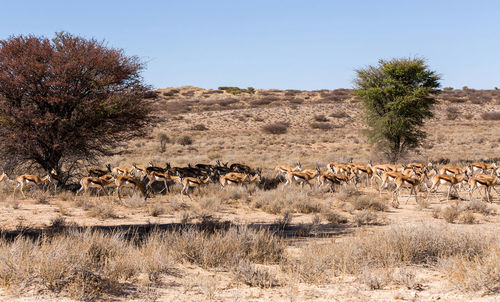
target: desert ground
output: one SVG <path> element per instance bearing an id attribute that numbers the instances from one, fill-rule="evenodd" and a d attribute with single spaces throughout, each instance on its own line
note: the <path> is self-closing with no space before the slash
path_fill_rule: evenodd
<path id="1" fill-rule="evenodd" d="M 492 189 L 492 202 L 485 201 L 477 191 L 470 197 L 466 186 L 447 200 L 445 186 L 429 196 L 422 185 L 416 197 L 408 198 L 409 189 L 396 198 L 388 189 L 379 192 L 377 180 L 367 186 L 364 179 L 357 185 L 338 186 L 334 193 L 312 181 L 310 186 L 278 184 L 269 189 L 258 185 L 222 187 L 214 182 L 188 195 L 181 194 L 181 185 L 175 184 L 167 194 L 152 194 L 145 202 L 139 194 L 129 191 L 120 199 L 114 194 L 99 196 L 92 192 L 80 196 L 68 191 L 42 190 L 34 187 L 26 190 L 26 199 L 9 181 L 1 183 L 0 225 L 3 238 L 0 242 L 0 300 L 11 301 L 49 300 L 184 301 L 493 301 L 500 300 L 500 196 Z M 364 122 L 359 101 L 348 89 L 312 91 L 286 90 L 257 90 L 254 94 L 186 87 L 158 89 L 151 101 L 155 123 L 145 136 L 123 144 L 114 156 L 99 159 L 101 165 L 130 167 L 134 164 L 184 166 L 197 163 L 236 162 L 262 168 L 262 176 L 270 183 L 275 177 L 274 166 L 301 163 L 305 169 L 325 168 L 329 162 L 385 163 L 385 157 L 363 137 Z M 420 148 L 412 151 L 398 164 L 413 162 L 445 164 L 463 168 L 471 161 L 500 161 L 500 90 L 445 90 L 439 95 L 434 118 L 426 122 L 424 129 L 429 135 Z M 285 125 L 286 133 L 274 134 L 264 131 L 263 127 L 277 123 Z M 81 258 L 81 267 L 74 264 Z"/>

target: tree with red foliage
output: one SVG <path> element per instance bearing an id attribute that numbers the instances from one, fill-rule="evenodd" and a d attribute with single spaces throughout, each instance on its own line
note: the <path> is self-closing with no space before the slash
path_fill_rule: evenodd
<path id="1" fill-rule="evenodd" d="M 121 142 L 144 133 L 144 128 L 148 123 L 149 107 L 145 95 L 152 93 L 148 86 L 144 85 L 140 73 L 144 67 L 137 57 L 124 55 L 123 50 L 110 48 L 93 39 L 87 39 L 66 33 L 57 33 L 54 39 L 32 36 L 16 36 L 0 41 L 0 155 L 4 161 L 10 163 L 15 167 L 37 164 L 46 171 L 56 170 L 61 178 L 60 182 L 65 183 L 75 170 L 85 163 L 94 162 L 97 157 L 111 154 Z"/>

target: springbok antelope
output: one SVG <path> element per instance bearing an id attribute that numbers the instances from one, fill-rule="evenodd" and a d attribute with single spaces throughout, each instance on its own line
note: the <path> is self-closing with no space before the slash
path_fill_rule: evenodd
<path id="1" fill-rule="evenodd" d="M 481 194 L 481 195 L 484 200 L 484 196 L 481 191 L 480 187 L 484 187 L 488 202 L 492 202 L 490 200 L 490 194 L 491 188 L 493 188 L 497 194 L 498 196 L 499 194 L 495 187 L 496 185 L 500 185 L 500 179 L 495 175 L 487 175 L 481 174 L 473 178 L 472 176 L 469 180 L 470 189 L 469 187 L 469 198 L 472 199 L 472 195 L 475 190 L 478 189 Z"/>
<path id="2" fill-rule="evenodd" d="M 495 162 L 487 164 L 487 163 L 482 162 L 480 163 L 472 163 L 470 164 L 470 168 L 472 173 L 477 172 L 481 173 L 479 174 L 485 173 L 488 171 L 486 170 L 491 170 L 491 175 L 493 175 L 495 170 L 499 167 L 498 166 Z"/>
<path id="3" fill-rule="evenodd" d="M 124 175 L 117 175 L 115 181 L 117 194 L 119 199 L 121 199 L 120 190 L 124 187 L 132 187 L 135 193 L 136 188 L 140 190 L 144 198 L 145 202 L 147 198 L 147 193 L 144 187 L 141 182 L 137 179 L 133 177 Z"/>
<path id="4" fill-rule="evenodd" d="M 464 172 L 455 176 L 447 174 L 437 174 L 432 177 L 431 181 L 432 183 L 431 187 L 428 192 L 427 199 L 428 199 L 430 195 L 433 191 L 436 192 L 440 185 L 443 184 L 448 184 L 449 186 L 446 199 L 449 200 L 449 196 L 452 188 L 454 189 L 458 197 L 458 191 L 456 187 L 456 185 L 468 178 L 468 174 Z"/>
<path id="5" fill-rule="evenodd" d="M 335 192 L 335 185 L 346 184 L 354 178 L 355 176 L 354 174 L 350 174 L 350 176 L 347 176 L 343 174 L 337 174 L 331 173 L 327 171 L 324 172 L 318 171 L 318 183 L 319 183 L 318 187 L 320 187 L 325 183 L 329 183 L 330 185 L 330 190 L 331 192 Z"/>
<path id="6" fill-rule="evenodd" d="M 138 165 L 135 163 L 133 165 L 133 172 L 136 173 L 141 174 L 143 177 L 146 176 L 146 169 L 148 169 L 144 166 Z"/>
<path id="7" fill-rule="evenodd" d="M 395 182 L 398 177 L 404 176 L 405 175 L 400 172 L 396 171 L 390 171 L 382 173 L 381 178 L 382 182 L 380 186 L 379 187 L 379 191 L 380 195 L 383 188 L 386 189 L 388 185 L 389 182 Z"/>
<path id="8" fill-rule="evenodd" d="M 178 176 L 171 175 L 168 173 L 155 172 L 151 172 L 148 176 L 149 181 L 146 186 L 146 188 L 151 188 L 151 186 L 154 182 L 159 181 L 163 182 L 164 184 L 164 189 L 159 193 L 161 193 L 165 190 L 168 192 L 166 193 L 170 192 L 170 182 L 173 181 L 180 181 L 180 177 Z"/>
<path id="9" fill-rule="evenodd" d="M 279 165 L 275 167 L 275 171 L 277 172 L 275 177 L 279 177 L 277 176 L 281 174 L 285 175 L 289 172 L 294 172 L 303 170 L 302 169 L 300 161 L 299 163 L 298 161 L 295 167 L 293 167 L 285 165 Z"/>
<path id="10" fill-rule="evenodd" d="M 86 193 L 89 188 L 97 188 L 99 189 L 97 195 L 97 197 L 102 190 L 107 196 L 108 194 L 104 188 L 113 184 L 114 177 L 109 178 L 107 175 L 103 178 L 99 177 L 83 177 L 80 182 L 81 187 L 76 193 L 77 196 L 80 192 Z"/>
<path id="11" fill-rule="evenodd" d="M 417 188 L 423 181 L 425 177 L 425 173 L 421 173 L 418 177 L 411 177 L 404 175 L 399 175 L 396 179 L 395 181 L 397 186 L 395 190 L 392 192 L 396 194 L 396 199 L 398 198 L 400 191 L 401 190 L 403 186 L 409 186 L 410 188 L 410 192 L 408 198 L 406 201 L 406 204 L 411 197 L 413 192 L 415 195 L 415 199 L 417 203 L 418 201 L 418 197 Z"/>
<path id="12" fill-rule="evenodd" d="M 338 163 L 331 162 L 333 163 L 331 163 L 327 164 L 327 169 L 331 171 L 332 173 L 336 174 L 340 174 L 349 175 L 351 172 L 351 166 Z"/>
<path id="13" fill-rule="evenodd" d="M 219 177 L 219 181 L 220 183 L 223 187 L 228 184 L 236 184 L 245 185 L 246 188 L 248 188 L 248 183 L 251 183 L 257 181 L 261 181 L 262 178 L 260 169 L 257 169 L 255 175 L 252 176 L 248 173 L 242 173 L 234 172 L 223 175 Z"/>
<path id="14" fill-rule="evenodd" d="M 111 169 L 111 165 L 109 164 L 107 164 L 106 167 L 107 169 L 105 170 L 97 168 L 92 168 L 88 170 L 88 175 L 91 177 L 100 177 L 107 174 L 111 174 L 112 173 Z"/>
<path id="15" fill-rule="evenodd" d="M 465 169 L 456 168 L 448 166 L 444 166 L 439 170 L 439 174 L 443 174 L 455 176 L 463 173 L 467 172 L 468 169 L 467 168 Z"/>
<path id="16" fill-rule="evenodd" d="M 179 174 L 180 180 L 183 186 L 183 189 L 181 190 L 181 194 L 185 194 L 189 196 L 189 189 L 192 188 L 196 187 L 198 189 L 198 193 L 200 193 L 200 187 L 208 183 L 210 179 L 209 175 L 203 180 L 199 178 L 191 177 L 183 177 L 182 174 Z"/>
<path id="17" fill-rule="evenodd" d="M 14 194 L 18 187 L 19 188 L 24 198 L 26 198 L 23 189 L 25 185 L 34 185 L 38 186 L 43 183 L 47 181 L 51 182 L 55 182 L 56 181 L 52 174 L 56 174 L 54 169 L 45 176 L 41 178 L 39 176 L 35 175 L 24 174 L 17 177 L 16 180 L 17 184 L 14 190 L 13 194 Z"/>
<path id="18" fill-rule="evenodd" d="M 129 176 L 134 170 L 134 168 L 118 167 L 114 167 L 112 170 L 112 174 L 115 175 L 122 175 Z"/>
<path id="19" fill-rule="evenodd" d="M 285 183 L 283 188 L 287 185 L 291 184 L 293 182 L 300 183 L 302 188 L 304 185 L 304 183 L 307 183 L 312 189 L 312 186 L 310 182 L 310 180 L 318 176 L 319 174 L 318 170 L 314 175 L 309 173 L 293 171 L 291 171 L 286 174 L 286 183 Z"/>
<path id="20" fill-rule="evenodd" d="M 381 175 L 386 172 L 395 172 L 399 169 L 398 168 L 396 165 L 390 164 L 380 164 L 371 167 L 374 173 L 373 172 L 373 176 L 379 178 L 377 179 L 382 180 Z"/>
<path id="21" fill-rule="evenodd" d="M 363 176 L 361 175 L 366 174 L 367 178 L 367 187 L 372 185 L 372 180 L 371 180 L 373 176 L 373 171 L 371 167 L 371 162 L 370 160 L 368 165 L 362 165 L 356 164 L 352 169 L 352 173 L 356 175 Z"/>

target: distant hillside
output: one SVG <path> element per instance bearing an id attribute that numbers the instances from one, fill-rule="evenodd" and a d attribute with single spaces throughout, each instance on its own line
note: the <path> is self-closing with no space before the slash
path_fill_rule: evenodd
<path id="1" fill-rule="evenodd" d="M 228 87 L 223 90 L 204 89 L 190 86 L 184 86 L 184 87 L 160 89 L 156 90 L 157 96 L 155 103 L 155 109 L 170 114 L 179 114 L 191 112 L 209 111 L 213 111 L 259 107 L 270 107 L 287 105 L 292 107 L 305 103 L 329 103 L 346 102 L 357 103 L 357 98 L 351 89 L 319 90 L 308 91 L 300 90 L 283 90 L 271 89 L 267 90 L 259 89 L 239 89 L 236 87 Z M 477 90 L 473 89 L 461 90 L 444 89 L 438 96 L 439 101 L 443 102 L 459 104 L 460 103 L 483 104 L 500 104 L 500 90 Z"/>

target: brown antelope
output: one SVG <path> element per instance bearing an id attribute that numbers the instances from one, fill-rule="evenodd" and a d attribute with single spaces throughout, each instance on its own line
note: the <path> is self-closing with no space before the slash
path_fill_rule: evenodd
<path id="1" fill-rule="evenodd" d="M 496 185 L 500 185 L 500 179 L 495 175 L 487 175 L 481 174 L 475 177 L 471 177 L 469 180 L 469 186 L 470 184 L 469 193 L 470 199 L 472 199 L 472 195 L 475 190 L 478 189 L 481 194 L 481 195 L 484 200 L 484 196 L 481 191 L 480 187 L 484 187 L 488 202 L 492 202 L 490 200 L 490 194 L 491 188 L 493 188 L 497 194 L 498 196 L 499 194 L 495 187 Z"/>
<path id="2" fill-rule="evenodd" d="M 41 178 L 39 176 L 26 174 L 18 176 L 16 179 L 17 184 L 14 190 L 13 194 L 15 194 L 15 192 L 20 186 L 20 191 L 25 199 L 25 195 L 23 189 L 25 185 L 34 185 L 38 186 L 43 183 L 47 181 L 50 182 L 54 182 L 56 181 L 52 174 L 54 173 L 56 176 L 55 170 L 53 170 L 45 176 Z"/>
<path id="3" fill-rule="evenodd" d="M 277 176 L 281 174 L 285 175 L 289 172 L 294 172 L 303 170 L 302 169 L 300 161 L 299 163 L 298 161 L 295 167 L 293 167 L 285 165 L 279 165 L 275 167 L 275 171 L 277 172 L 275 177 L 279 177 Z"/>
<path id="4" fill-rule="evenodd" d="M 147 175 L 146 174 L 146 169 L 148 169 L 144 166 L 138 165 L 137 166 L 134 162 L 133 166 L 133 170 L 131 170 L 135 173 L 133 174 L 137 173 L 143 176 Z"/>
<path id="5" fill-rule="evenodd" d="M 147 193 L 144 187 L 141 182 L 137 179 L 133 177 L 124 175 L 118 175 L 115 180 L 117 194 L 119 199 L 121 199 L 120 190 L 121 188 L 126 187 L 132 187 L 135 193 L 136 188 L 140 190 L 143 196 L 145 201 L 146 201 L 147 197 Z"/>
<path id="6" fill-rule="evenodd" d="M 105 187 L 109 186 L 114 183 L 113 182 L 113 177 L 110 178 L 105 176 L 104 178 L 96 177 L 83 177 L 80 182 L 81 187 L 76 193 L 77 196 L 80 192 L 86 193 L 89 188 L 97 188 L 99 189 L 97 195 L 97 197 L 102 190 L 106 195 L 108 195 L 105 189 Z"/>
<path id="7" fill-rule="evenodd" d="M 105 170 L 97 168 L 92 168 L 88 170 L 88 175 L 91 177 L 100 177 L 107 174 L 111 174 L 112 173 L 111 169 L 111 165 L 109 164 L 107 164 L 106 167 L 107 169 Z"/>
<path id="8" fill-rule="evenodd" d="M 127 176 L 131 174 L 133 172 L 134 168 L 118 167 L 114 167 L 112 170 L 112 174 L 115 175 L 123 175 Z"/>
<path id="9" fill-rule="evenodd" d="M 403 186 L 409 186 L 410 188 L 410 192 L 408 198 L 406 201 L 406 204 L 411 197 L 413 192 L 415 195 L 415 199 L 417 203 L 418 201 L 418 195 L 417 190 L 418 186 L 422 183 L 425 177 L 425 173 L 421 173 L 419 177 L 411 177 L 404 175 L 399 175 L 396 179 L 395 181 L 397 186 L 395 190 L 393 191 L 393 195 L 396 194 L 396 199 L 398 198 L 400 191 L 401 190 Z"/>
<path id="10" fill-rule="evenodd" d="M 248 183 L 250 183 L 254 182 L 258 180 L 259 181 L 262 179 L 261 174 L 261 170 L 257 168 L 257 174 L 256 172 L 254 176 L 252 176 L 251 177 L 249 173 L 243 173 L 233 172 L 223 175 L 222 174 L 219 178 L 219 182 L 223 187 L 228 184 L 236 184 L 245 185 L 246 188 Z"/>
<path id="11" fill-rule="evenodd" d="M 383 188 L 386 189 L 389 181 L 390 182 L 396 181 L 397 178 L 405 175 L 400 172 L 394 171 L 390 171 L 382 173 L 381 178 L 382 182 L 379 188 L 380 195 Z"/>
<path id="12" fill-rule="evenodd" d="M 343 174 L 336 174 L 328 172 L 329 171 L 322 172 L 318 170 L 318 183 L 319 183 L 318 187 L 320 187 L 325 183 L 329 183 L 330 185 L 330 190 L 331 192 L 335 192 L 335 185 L 346 184 L 353 178 L 356 176 L 354 174 L 350 174 L 350 176 L 347 176 Z"/>
<path id="13" fill-rule="evenodd" d="M 180 181 L 180 177 L 178 176 L 171 175 L 168 173 L 155 172 L 153 171 L 147 175 L 149 180 L 149 181 L 146 186 L 146 189 L 151 187 L 152 184 L 157 181 L 160 181 L 164 183 L 164 187 L 162 191 L 159 193 L 161 193 L 165 190 L 168 192 L 166 193 L 170 192 L 170 182 Z"/>
<path id="14" fill-rule="evenodd" d="M 380 164 L 371 167 L 374 173 L 373 172 L 373 176 L 379 178 L 377 179 L 382 180 L 381 175 L 382 174 L 385 172 L 396 172 L 398 169 L 399 168 L 395 165 L 391 164 Z"/>
<path id="15" fill-rule="evenodd" d="M 455 176 L 463 173 L 467 172 L 468 169 L 464 169 L 456 168 L 448 166 L 444 166 L 439 170 L 439 174 L 443 174 Z"/>
<path id="16" fill-rule="evenodd" d="M 487 164 L 483 162 L 479 163 L 471 163 L 470 165 L 470 169 L 472 173 L 477 172 L 481 173 L 485 173 L 488 171 L 486 170 L 491 170 L 491 175 L 493 175 L 495 171 L 498 167 L 497 163 L 494 162 L 492 163 Z"/>
<path id="17" fill-rule="evenodd" d="M 362 165 L 356 164 L 352 169 L 352 173 L 356 175 L 361 176 L 364 174 L 366 174 L 367 178 L 367 186 L 372 185 L 372 180 L 371 180 L 373 176 L 373 171 L 371 167 L 371 162 L 370 160 L 368 165 Z"/>
<path id="18" fill-rule="evenodd" d="M 340 174 L 349 175 L 351 172 L 351 167 L 348 165 L 341 164 L 339 163 L 332 163 L 334 162 L 327 164 L 327 169 L 331 171 L 332 173 L 336 174 Z"/>
<path id="19" fill-rule="evenodd" d="M 198 188 L 198 193 L 200 193 L 200 187 L 208 183 L 210 179 L 209 175 L 203 180 L 199 178 L 191 177 L 183 177 L 179 175 L 182 185 L 183 183 L 183 188 L 181 192 L 181 194 L 185 194 L 189 196 L 189 194 L 188 190 L 195 187 Z"/>
<path id="20" fill-rule="evenodd" d="M 427 196 L 427 200 L 434 189 L 434 193 L 438 189 L 441 184 L 447 184 L 450 186 L 449 187 L 446 199 L 449 200 L 449 196 L 452 188 L 454 189 L 458 196 L 458 191 L 456 187 L 456 185 L 467 179 L 468 176 L 467 173 L 464 173 L 454 176 L 447 174 L 437 174 L 433 176 L 431 180 L 432 184 Z"/>
<path id="21" fill-rule="evenodd" d="M 302 188 L 303 187 L 305 182 L 306 183 L 312 188 L 312 186 L 310 182 L 310 180 L 316 177 L 320 173 L 317 171 L 313 176 L 313 174 L 301 172 L 295 172 L 291 171 L 287 173 L 286 178 L 286 183 L 285 183 L 283 188 L 287 185 L 291 184 L 293 182 L 300 183 Z"/>

